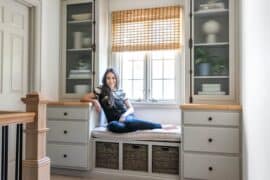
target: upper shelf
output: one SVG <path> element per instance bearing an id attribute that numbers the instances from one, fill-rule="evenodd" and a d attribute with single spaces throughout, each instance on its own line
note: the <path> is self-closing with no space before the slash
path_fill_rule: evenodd
<path id="1" fill-rule="evenodd" d="M 229 42 L 218 42 L 214 43 L 195 43 L 194 46 L 224 46 L 229 45 Z"/>
<path id="2" fill-rule="evenodd" d="M 210 10 L 199 10 L 194 12 L 195 15 L 200 16 L 216 15 L 218 15 L 226 14 L 230 11 L 227 9 L 212 9 Z"/>
<path id="3" fill-rule="evenodd" d="M 67 22 L 69 23 L 67 24 L 81 24 L 88 23 L 92 23 L 95 21 L 91 20 L 82 20 L 80 21 L 76 20 L 72 20 Z"/>

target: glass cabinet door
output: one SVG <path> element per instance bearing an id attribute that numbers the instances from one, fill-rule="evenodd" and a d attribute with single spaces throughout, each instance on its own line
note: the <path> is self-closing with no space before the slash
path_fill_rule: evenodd
<path id="1" fill-rule="evenodd" d="M 93 12 L 94 4 L 91 2 L 85 2 L 87 3 L 74 4 L 74 3 L 66 5 L 66 44 L 65 55 L 66 53 L 65 62 L 65 94 L 74 94 L 81 95 L 86 93 L 92 91 L 93 75 L 93 64 L 94 60 L 93 51 L 94 37 L 93 28 L 94 16 Z"/>
<path id="2" fill-rule="evenodd" d="M 193 85 L 193 94 L 196 95 L 218 96 L 223 95 L 229 95 L 230 91 L 230 71 L 229 67 L 230 63 L 230 55 L 229 28 L 229 0 L 193 0 L 192 3 L 193 14 L 192 18 L 193 32 L 193 47 L 192 58 L 193 68 L 194 72 L 192 77 Z"/>

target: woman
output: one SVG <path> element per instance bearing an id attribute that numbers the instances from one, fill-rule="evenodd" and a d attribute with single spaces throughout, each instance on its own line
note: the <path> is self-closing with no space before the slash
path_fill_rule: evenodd
<path id="1" fill-rule="evenodd" d="M 155 129 L 166 128 L 170 128 L 169 126 L 165 127 L 160 124 L 137 119 L 134 115 L 134 109 L 123 90 L 119 89 L 119 76 L 113 68 L 108 68 L 105 73 L 102 80 L 102 86 L 95 88 L 94 92 L 85 95 L 81 100 L 83 102 L 92 102 L 98 112 L 100 112 L 102 107 L 106 116 L 108 123 L 107 127 L 110 131 L 120 133 L 130 132 L 138 130 Z"/>

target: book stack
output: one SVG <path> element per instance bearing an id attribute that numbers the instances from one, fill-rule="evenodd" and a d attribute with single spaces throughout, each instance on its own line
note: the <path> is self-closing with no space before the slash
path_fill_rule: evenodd
<path id="1" fill-rule="evenodd" d="M 223 91 L 221 91 L 221 84 L 202 84 L 202 91 L 198 91 L 198 94 L 201 95 L 225 95 L 225 92 Z"/>
<path id="2" fill-rule="evenodd" d="M 75 70 L 71 70 L 69 74 L 69 78 L 72 79 L 90 79 L 91 77 L 91 71 L 88 69 L 83 70 L 81 69 L 77 69 Z"/>
<path id="3" fill-rule="evenodd" d="M 212 3 L 200 4 L 200 10 L 208 10 L 221 9 L 225 9 L 225 6 L 223 2 L 214 2 L 216 3 Z"/>

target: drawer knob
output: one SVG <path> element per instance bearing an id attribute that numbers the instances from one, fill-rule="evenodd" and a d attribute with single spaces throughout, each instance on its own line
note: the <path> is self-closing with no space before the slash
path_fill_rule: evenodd
<path id="1" fill-rule="evenodd" d="M 67 155 L 65 154 L 62 156 L 65 158 L 67 158 Z"/>
<path id="2" fill-rule="evenodd" d="M 64 112 L 64 116 L 67 116 L 69 114 L 66 112 Z"/>
<path id="3" fill-rule="evenodd" d="M 208 116 L 208 121 L 212 121 L 213 118 L 210 116 L 209 118 Z"/>
<path id="4" fill-rule="evenodd" d="M 211 166 L 209 167 L 208 168 L 209 171 L 213 171 L 213 167 Z"/>
<path id="5" fill-rule="evenodd" d="M 64 134 L 67 134 L 69 132 L 66 130 L 64 130 Z"/>
<path id="6" fill-rule="evenodd" d="M 214 140 L 211 138 L 209 138 L 208 141 L 210 143 Z"/>

